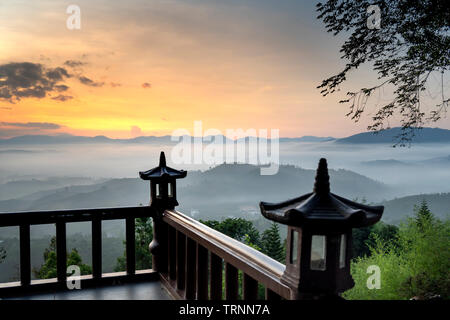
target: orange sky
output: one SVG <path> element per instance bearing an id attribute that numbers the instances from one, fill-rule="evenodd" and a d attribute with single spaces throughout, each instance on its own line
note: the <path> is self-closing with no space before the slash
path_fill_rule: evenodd
<path id="1" fill-rule="evenodd" d="M 218 0 L 200 1 L 76 1 L 81 9 L 81 30 L 66 29 L 66 2 L 44 1 L 0 3 L 0 66 L 12 62 L 29 62 L 41 64 L 47 68 L 64 67 L 71 75 L 85 76 L 101 86 L 84 85 L 74 76 L 63 81 L 69 88 L 64 94 L 74 98 L 63 102 L 54 100 L 50 94 L 44 98 L 24 98 L 14 103 L 0 100 L 1 138 L 27 133 L 36 134 L 69 133 L 79 135 L 104 135 L 115 138 L 128 138 L 138 135 L 165 135 L 180 127 L 192 131 L 193 121 L 202 120 L 204 128 L 216 128 L 223 131 L 234 128 L 279 129 L 281 136 L 344 136 L 366 130 L 367 121 L 357 124 L 346 118 L 347 107 L 337 103 L 339 96 L 323 98 L 315 87 L 327 76 L 338 71 L 343 64 L 339 59 L 339 40 L 326 33 L 320 23 L 315 19 L 314 4 L 308 1 L 296 4 L 261 0 L 257 1 Z M 361 83 L 373 81 L 373 74 L 368 70 L 361 70 L 347 84 L 352 90 Z M 14 123 L 51 123 L 59 125 L 60 129 L 51 129 L 16 127 Z M 70 68 L 63 63 L 68 60 L 83 62 L 80 68 Z M 450 123 L 447 118 L 437 125 L 450 128 Z"/>

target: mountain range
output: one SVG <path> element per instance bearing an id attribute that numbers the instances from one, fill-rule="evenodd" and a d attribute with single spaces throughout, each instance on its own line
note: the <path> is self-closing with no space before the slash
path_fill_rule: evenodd
<path id="1" fill-rule="evenodd" d="M 352 144 L 357 144 L 386 143 L 390 144 L 395 143 L 402 132 L 402 129 L 399 127 L 394 127 L 396 128 L 387 129 L 377 133 L 371 132 L 366 132 L 353 135 L 345 138 L 337 139 L 335 143 Z M 415 131 L 412 139 L 412 143 L 450 143 L 450 130 L 438 128 L 423 128 Z"/>
<path id="2" fill-rule="evenodd" d="M 315 170 L 309 170 L 287 165 L 280 166 L 278 174 L 266 176 L 260 174 L 260 167 L 246 164 L 223 164 L 203 172 L 199 171 L 189 172 L 187 178 L 179 181 L 177 185 L 179 202 L 186 211 L 199 210 L 207 216 L 218 215 L 234 215 L 240 206 L 257 206 L 260 201 L 279 201 L 298 196 L 312 191 L 314 183 Z M 41 189 L 36 188 L 37 181 L 14 182 L 18 189 L 21 185 L 23 190 L 36 191 L 26 194 L 22 192 L 20 196 L 0 201 L 0 211 L 47 210 L 119 206 L 133 206 L 149 202 L 149 184 L 139 179 L 126 178 L 124 179 L 112 179 L 105 182 L 80 185 L 67 185 L 49 190 L 48 182 L 44 181 Z M 351 171 L 340 169 L 330 171 L 333 191 L 345 197 L 356 198 L 366 198 L 371 200 L 381 200 L 389 195 L 390 188 L 386 185 Z M 11 183 L 0 185 L 0 190 L 6 190 Z"/>
<path id="3" fill-rule="evenodd" d="M 0 139 L 0 145 L 12 145 L 45 144 L 66 144 L 75 143 L 79 144 L 94 143 L 120 143 L 173 144 L 178 142 L 172 140 L 170 135 L 160 136 L 144 136 L 128 139 L 114 139 L 103 136 L 88 137 L 86 136 L 75 136 L 67 134 L 59 135 L 29 135 L 19 136 L 7 139 Z M 288 138 L 290 137 L 282 137 L 278 140 L 282 143 L 287 142 L 328 142 L 333 141 L 336 143 L 350 144 L 373 143 L 393 143 L 401 132 L 401 128 L 397 127 L 395 128 L 387 129 L 378 133 L 366 132 L 353 135 L 343 138 L 307 136 Z M 413 139 L 413 143 L 450 143 L 450 130 L 437 128 L 423 128 L 416 131 L 416 135 Z M 209 136 L 204 138 L 205 141 L 211 141 L 211 138 L 218 136 Z M 219 136 L 225 141 L 231 140 L 223 136 Z M 238 141 L 249 140 L 247 136 L 246 138 L 237 139 Z"/>

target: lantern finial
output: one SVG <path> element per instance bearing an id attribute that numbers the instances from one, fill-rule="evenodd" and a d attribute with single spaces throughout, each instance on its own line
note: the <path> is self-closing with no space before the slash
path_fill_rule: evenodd
<path id="1" fill-rule="evenodd" d="M 327 166 L 327 162 L 325 158 L 321 158 L 319 162 L 318 168 L 316 174 L 314 188 L 314 193 L 324 195 L 322 194 L 326 194 L 330 193 L 330 187 L 328 170 Z"/>
<path id="2" fill-rule="evenodd" d="M 160 155 L 160 159 L 159 164 L 160 167 L 166 167 L 166 160 L 164 152 L 162 151 Z"/>

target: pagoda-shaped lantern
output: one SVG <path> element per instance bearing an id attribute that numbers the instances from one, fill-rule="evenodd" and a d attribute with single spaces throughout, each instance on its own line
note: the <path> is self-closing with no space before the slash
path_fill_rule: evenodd
<path id="1" fill-rule="evenodd" d="M 354 283 L 350 273 L 350 263 L 352 248 L 352 229 L 369 226 L 379 221 L 385 208 L 381 206 L 368 206 L 354 202 L 331 193 L 326 159 L 321 158 L 319 163 L 313 192 L 281 203 L 275 204 L 260 202 L 261 213 L 267 218 L 276 222 L 288 225 L 286 263 L 286 268 L 281 280 L 291 288 L 293 299 L 309 298 L 313 299 L 329 297 L 339 297 L 339 294 L 353 287 Z"/>
<path id="2" fill-rule="evenodd" d="M 150 206 L 161 209 L 172 209 L 178 205 L 176 197 L 176 179 L 178 179 L 186 177 L 187 171 L 182 170 L 180 171 L 166 166 L 166 160 L 164 152 L 161 152 L 160 157 L 159 166 L 144 172 L 139 172 L 140 178 L 144 180 L 150 180 Z"/>

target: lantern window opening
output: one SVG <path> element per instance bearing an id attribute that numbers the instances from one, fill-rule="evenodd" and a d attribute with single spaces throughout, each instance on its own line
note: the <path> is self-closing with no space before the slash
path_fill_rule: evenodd
<path id="1" fill-rule="evenodd" d="M 168 183 L 168 197 L 173 197 L 173 185 L 172 183 Z"/>
<path id="2" fill-rule="evenodd" d="M 155 187 L 156 198 L 161 198 L 161 194 L 160 185 L 161 184 L 157 183 L 156 182 Z"/>
<path id="3" fill-rule="evenodd" d="M 313 235 L 311 239 L 311 252 L 310 269 L 313 270 L 325 271 L 326 269 L 326 236 L 324 235 Z"/>
<path id="4" fill-rule="evenodd" d="M 347 238 L 345 234 L 342 234 L 340 238 L 340 247 L 339 262 L 339 266 L 340 268 L 344 268 L 346 264 L 346 254 L 347 242 Z"/>
<path id="5" fill-rule="evenodd" d="M 291 244 L 290 249 L 291 247 L 290 258 L 290 264 L 296 264 L 298 260 L 298 231 L 295 230 L 291 230 Z"/>

